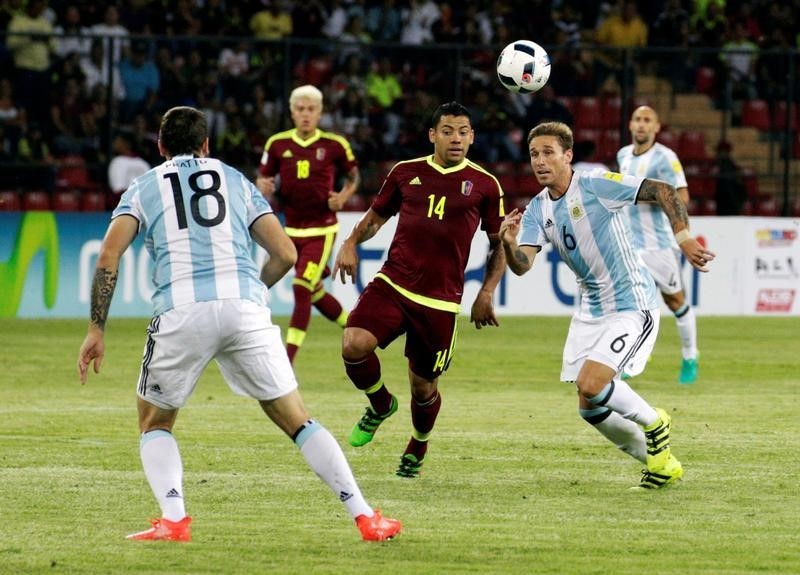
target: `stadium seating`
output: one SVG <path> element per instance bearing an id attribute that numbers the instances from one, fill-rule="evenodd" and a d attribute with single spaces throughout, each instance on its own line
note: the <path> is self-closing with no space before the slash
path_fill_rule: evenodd
<path id="1" fill-rule="evenodd" d="M 770 131 L 770 113 L 768 103 L 762 99 L 745 100 L 742 106 L 741 125 L 745 127 L 751 127 L 763 132 Z"/>
<path id="2" fill-rule="evenodd" d="M 698 68 L 695 74 L 695 90 L 699 93 L 708 95 L 715 98 L 717 94 L 716 83 L 716 74 L 713 68 L 704 66 Z"/>
<path id="3" fill-rule="evenodd" d="M 705 167 L 700 164 L 694 163 L 684 164 L 684 171 L 687 181 L 688 189 L 690 197 L 699 200 L 709 199 L 714 197 L 716 185 L 714 176 Z"/>
<path id="4" fill-rule="evenodd" d="M 679 136 L 677 153 L 682 162 L 699 161 L 703 161 L 708 160 L 709 156 L 706 147 L 705 136 L 703 132 L 698 130 L 683 130 Z"/>
<path id="5" fill-rule="evenodd" d="M 44 211 L 52 209 L 49 195 L 45 191 L 39 190 L 29 190 L 24 192 L 22 198 L 22 209 L 26 211 Z"/>
<path id="6" fill-rule="evenodd" d="M 18 192 L 14 190 L 0 190 L 0 211 L 19 211 L 21 207 L 20 197 Z"/>
<path id="7" fill-rule="evenodd" d="M 619 130 L 621 120 L 622 106 L 622 99 L 618 96 L 610 96 L 612 97 L 607 97 L 602 100 L 602 123 L 604 128 L 609 129 Z"/>
<path id="8" fill-rule="evenodd" d="M 662 127 L 662 130 L 658 132 L 656 138 L 657 142 L 662 144 L 677 152 L 678 148 L 679 139 L 679 135 L 669 130 Z"/>
<path id="9" fill-rule="evenodd" d="M 81 207 L 80 192 L 76 190 L 57 190 L 54 195 L 52 207 L 54 211 L 72 212 L 79 211 Z"/>
<path id="10" fill-rule="evenodd" d="M 574 120 L 574 125 L 576 130 L 587 129 L 599 129 L 604 127 L 602 115 L 602 110 L 600 98 L 587 96 L 578 98 L 575 103 L 573 112 Z"/>
<path id="11" fill-rule="evenodd" d="M 82 190 L 81 197 L 81 210 L 85 212 L 101 212 L 106 211 L 106 201 L 105 194 L 99 190 L 87 190 Z"/>
<path id="12" fill-rule="evenodd" d="M 786 113 L 788 112 L 787 105 L 785 101 L 782 100 L 775 103 L 772 109 L 772 129 L 776 131 L 784 131 L 788 124 L 791 131 L 796 131 L 800 122 L 798 118 L 800 114 L 798 111 L 800 108 L 797 104 L 793 104 L 791 108 L 791 114 Z"/>

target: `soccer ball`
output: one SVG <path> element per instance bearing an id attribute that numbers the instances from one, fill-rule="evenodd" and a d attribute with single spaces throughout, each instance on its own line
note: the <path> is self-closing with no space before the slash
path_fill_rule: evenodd
<path id="1" fill-rule="evenodd" d="M 550 57 L 542 47 L 532 41 L 524 40 L 518 40 L 506 46 L 502 51 L 498 59 L 496 68 L 498 77 L 501 84 L 510 91 L 518 93 L 534 93 L 543 87 L 549 79 L 551 67 Z"/>

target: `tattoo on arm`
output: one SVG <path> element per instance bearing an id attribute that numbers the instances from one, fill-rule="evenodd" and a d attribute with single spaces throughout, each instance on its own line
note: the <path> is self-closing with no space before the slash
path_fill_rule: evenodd
<path id="1" fill-rule="evenodd" d="M 98 268 L 93 279 L 91 295 L 90 315 L 91 323 L 104 330 L 112 298 L 114 293 L 118 275 L 117 271 L 113 271 L 101 268 Z"/>
<path id="2" fill-rule="evenodd" d="M 513 253 L 514 260 L 519 264 L 527 268 L 531 266 L 531 263 L 526 255 L 521 248 L 517 247 L 517 249 Z"/>
<path id="3" fill-rule="evenodd" d="M 662 209 L 668 218 L 673 231 L 677 231 L 681 229 L 687 229 L 689 226 L 688 213 L 685 205 L 681 199 L 675 188 L 664 182 L 646 179 L 642 184 L 639 193 L 637 197 L 637 201 L 656 202 Z M 678 226 L 678 230 L 675 229 L 677 224 L 682 224 Z"/>

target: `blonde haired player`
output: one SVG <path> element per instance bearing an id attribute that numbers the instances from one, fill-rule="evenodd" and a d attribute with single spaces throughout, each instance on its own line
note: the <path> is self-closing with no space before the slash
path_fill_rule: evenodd
<path id="1" fill-rule="evenodd" d="M 285 219 L 284 228 L 296 247 L 298 253 L 293 284 L 294 306 L 286 337 L 288 355 L 292 362 L 304 342 L 310 321 L 312 305 L 325 317 L 344 328 L 347 318 L 347 313 L 333 295 L 326 291 L 323 280 L 330 275 L 328 263 L 339 227 L 336 212 L 342 210 L 350 197 L 357 191 L 360 183 L 360 175 L 356 158 L 347 140 L 339 135 L 318 129 L 323 107 L 323 93 L 313 85 L 303 85 L 292 90 L 289 103 L 294 128 L 274 135 L 266 142 L 262 156 L 256 185 L 270 202 L 279 205 Z M 333 189 L 338 174 L 343 174 L 343 186 L 339 191 Z"/>

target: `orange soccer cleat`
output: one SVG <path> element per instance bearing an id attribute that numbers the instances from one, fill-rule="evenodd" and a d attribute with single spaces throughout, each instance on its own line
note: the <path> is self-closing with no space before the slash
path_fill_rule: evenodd
<path id="1" fill-rule="evenodd" d="M 191 531 L 190 526 L 192 519 L 188 515 L 181 520 L 176 522 L 165 519 L 150 519 L 152 527 L 144 531 L 128 535 L 126 538 L 134 540 L 168 541 L 189 542 L 191 539 Z"/>
<path id="2" fill-rule="evenodd" d="M 380 510 L 375 509 L 373 516 L 359 515 L 355 520 L 364 541 L 383 541 L 391 539 L 401 532 L 401 524 L 398 520 L 382 517 Z"/>

